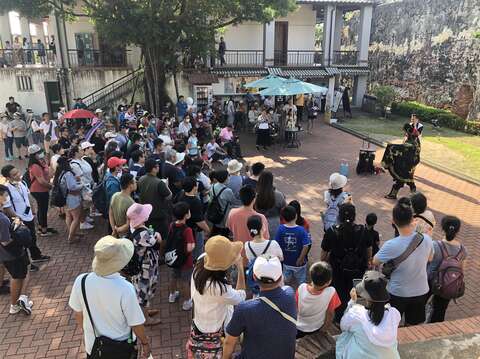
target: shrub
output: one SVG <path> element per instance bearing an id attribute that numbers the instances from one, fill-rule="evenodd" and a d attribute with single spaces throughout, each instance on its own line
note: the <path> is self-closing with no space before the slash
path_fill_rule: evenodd
<path id="1" fill-rule="evenodd" d="M 374 94 L 377 99 L 377 101 L 382 107 L 382 114 L 385 110 L 385 108 L 391 106 L 392 103 L 395 99 L 395 93 L 394 89 L 390 86 L 386 85 L 386 86 L 381 85 L 374 87 L 373 92 Z"/>
<path id="2" fill-rule="evenodd" d="M 400 103 L 393 103 L 391 109 L 392 113 L 408 117 L 413 113 L 416 113 L 422 121 L 433 123 L 432 120 L 437 120 L 438 125 L 476 135 L 480 135 L 480 122 L 476 121 L 468 121 L 448 111 L 436 108 L 415 102 L 404 102 Z"/>

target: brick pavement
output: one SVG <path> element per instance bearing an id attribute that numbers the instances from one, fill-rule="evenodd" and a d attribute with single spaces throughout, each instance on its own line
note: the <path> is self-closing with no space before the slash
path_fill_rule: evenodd
<path id="1" fill-rule="evenodd" d="M 98 222 L 96 230 L 92 231 L 84 242 L 70 245 L 66 243 L 65 226 L 52 210 L 49 223 L 61 231 L 59 236 L 39 239 L 39 246 L 54 259 L 50 262 L 41 266 L 41 271 L 30 275 L 26 291 L 35 303 L 32 317 L 8 315 L 8 297 L 0 296 L 0 358 L 81 358 L 85 356 L 82 343 L 82 335 L 67 304 L 74 277 L 90 268 L 94 243 L 102 233 L 103 225 Z M 267 152 L 254 152 L 252 138 L 244 139 L 244 148 L 249 161 L 263 160 L 275 175 L 277 187 L 286 194 L 287 200 L 298 199 L 302 203 L 305 215 L 312 223 L 312 235 L 314 243 L 312 254 L 313 259 L 318 259 L 322 230 L 319 212 L 323 209 L 322 198 L 330 173 L 338 170 L 341 160 L 349 162 L 351 174 L 349 188 L 357 206 L 358 222 L 362 222 L 367 212 L 374 211 L 379 215 L 378 229 L 386 240 L 391 236 L 390 213 L 393 202 L 383 199 L 391 184 L 390 175 L 359 177 L 353 174 L 357 155 L 361 140 L 319 123 L 313 135 L 304 136 L 302 148 L 298 149 L 284 149 L 278 146 Z M 465 296 L 448 308 L 447 319 L 456 319 L 480 315 L 479 300 L 475 294 L 479 292 L 480 284 L 479 244 L 476 240 L 480 225 L 479 187 L 424 166 L 419 166 L 416 173 L 417 187 L 429 197 L 429 204 L 439 221 L 444 214 L 455 214 L 464 221 L 461 236 L 470 255 L 466 263 L 466 274 L 467 288 Z M 156 359 L 182 358 L 184 354 L 184 345 L 191 314 L 182 312 L 179 304 L 168 304 L 166 268 L 162 267 L 160 273 L 160 283 L 154 305 L 161 309 L 162 324 L 148 330 L 153 342 L 152 349 Z M 434 235 L 438 239 L 440 235 L 438 229 Z M 377 153 L 377 159 L 381 159 L 381 153 Z M 402 193 L 407 194 L 407 188 Z"/>

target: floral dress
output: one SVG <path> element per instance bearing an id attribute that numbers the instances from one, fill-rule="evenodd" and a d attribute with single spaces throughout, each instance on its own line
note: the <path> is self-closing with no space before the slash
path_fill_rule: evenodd
<path id="1" fill-rule="evenodd" d="M 139 302 L 142 307 L 149 307 L 157 286 L 158 276 L 158 264 L 159 252 L 156 245 L 156 240 L 154 235 L 149 233 L 148 229 L 145 227 L 143 231 L 138 231 L 133 238 L 133 242 L 135 247 L 135 251 L 139 257 L 142 263 L 142 269 L 138 275 L 132 277 L 132 282 L 135 288 Z"/>

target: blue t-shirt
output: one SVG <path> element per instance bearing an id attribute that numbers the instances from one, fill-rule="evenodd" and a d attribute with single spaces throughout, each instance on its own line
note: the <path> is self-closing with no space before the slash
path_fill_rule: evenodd
<path id="1" fill-rule="evenodd" d="M 296 262 L 300 255 L 304 246 L 310 245 L 311 243 L 310 237 L 306 231 L 303 227 L 297 225 L 293 227 L 289 227 L 283 224 L 278 227 L 275 239 L 279 244 L 282 250 L 284 257 L 283 264 L 290 266 L 297 266 Z M 306 264 L 306 257 L 305 262 Z"/>
<path id="2" fill-rule="evenodd" d="M 227 334 L 237 337 L 244 334 L 241 354 L 235 357 L 237 359 L 255 358 L 256 359 L 291 359 L 295 357 L 295 349 L 297 328 L 295 324 L 289 321 L 263 301 L 259 299 L 252 299 L 241 303 L 236 306 L 231 320 L 226 329 Z M 278 306 L 281 311 L 295 318 L 297 317 L 297 312 L 295 298 L 295 291 L 290 287 L 287 286 L 269 291 L 260 292 L 260 295 L 269 299 Z"/>
<path id="3" fill-rule="evenodd" d="M 187 112 L 188 106 L 186 102 L 182 102 L 178 101 L 176 105 L 177 109 L 177 114 L 180 119 L 184 119 L 183 118 Z"/>
<path id="4" fill-rule="evenodd" d="M 427 266 L 428 260 L 433 249 L 433 245 L 432 240 L 429 236 L 424 234 L 424 238 L 422 242 L 407 259 L 404 260 L 392 273 L 386 289 L 393 295 L 401 297 L 412 297 L 424 295 L 429 291 L 429 287 L 427 277 Z M 375 257 L 381 262 L 384 263 L 401 255 L 406 249 L 416 234 L 415 233 L 407 237 L 399 236 L 385 242 Z"/>

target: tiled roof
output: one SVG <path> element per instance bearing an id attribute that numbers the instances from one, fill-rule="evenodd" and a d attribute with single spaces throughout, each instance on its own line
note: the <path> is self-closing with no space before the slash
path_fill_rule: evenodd
<path id="1" fill-rule="evenodd" d="M 378 0 L 297 0 L 297 3 L 312 3 L 337 4 L 374 4 L 378 3 Z"/>
<path id="2" fill-rule="evenodd" d="M 256 76 L 264 76 L 269 74 L 269 72 L 264 68 L 213 68 L 212 70 L 211 68 L 211 73 L 220 76 L 227 77 Z"/>
<path id="3" fill-rule="evenodd" d="M 338 69 L 342 75 L 365 75 L 369 74 L 369 69 L 367 68 L 338 68 Z"/>
<path id="4" fill-rule="evenodd" d="M 332 76 L 334 75 L 341 74 L 340 70 L 338 68 L 332 67 L 326 67 L 325 70 L 326 71 L 328 75 L 332 75 Z"/>
<path id="5" fill-rule="evenodd" d="M 279 76 L 286 77 L 292 77 L 300 79 L 311 78 L 321 78 L 329 76 L 327 72 L 324 68 L 302 69 L 274 68 L 268 68 L 269 73 Z"/>

